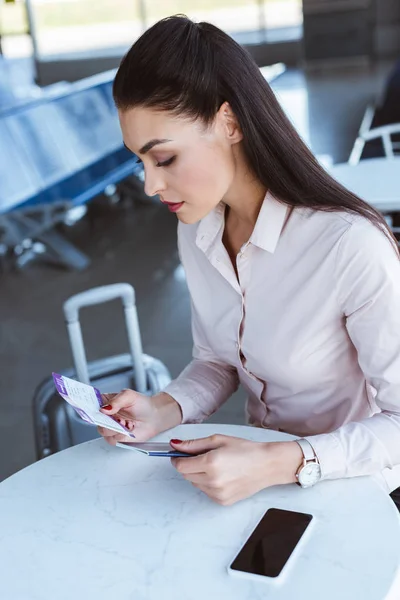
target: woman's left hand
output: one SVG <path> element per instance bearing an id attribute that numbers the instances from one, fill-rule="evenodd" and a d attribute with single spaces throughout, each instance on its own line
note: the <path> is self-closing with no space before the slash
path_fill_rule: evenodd
<path id="1" fill-rule="evenodd" d="M 171 446 L 176 450 L 196 455 L 189 458 L 173 458 L 172 463 L 175 467 L 185 478 L 219 504 L 229 505 L 253 495 L 262 489 L 275 485 L 291 483 L 296 481 L 295 475 L 303 459 L 302 450 L 296 442 L 273 442 L 261 443 L 239 438 L 221 435 L 214 435 L 209 437 L 185 441 L 171 440 Z"/>

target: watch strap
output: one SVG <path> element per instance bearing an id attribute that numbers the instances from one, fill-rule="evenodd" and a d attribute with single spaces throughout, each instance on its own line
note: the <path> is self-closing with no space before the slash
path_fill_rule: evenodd
<path id="1" fill-rule="evenodd" d="M 308 440 L 302 438 L 300 439 L 295 440 L 299 445 L 301 447 L 305 461 L 313 461 L 318 462 L 316 455 L 312 446 Z"/>

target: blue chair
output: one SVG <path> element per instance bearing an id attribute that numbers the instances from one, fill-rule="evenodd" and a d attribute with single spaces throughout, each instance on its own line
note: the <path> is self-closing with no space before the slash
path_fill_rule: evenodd
<path id="1" fill-rule="evenodd" d="M 24 247 L 31 250 L 36 241 L 57 261 L 71 268 L 81 269 L 87 267 L 88 258 L 75 248 L 54 229 L 55 225 L 64 222 L 73 209 L 84 205 L 107 189 L 133 176 L 141 176 L 142 169 L 137 160 L 124 146 L 112 95 L 112 87 L 115 71 L 110 71 L 69 85 L 35 101 L 0 112 L 0 249 L 6 256 L 11 254 L 20 267 L 23 262 Z"/>

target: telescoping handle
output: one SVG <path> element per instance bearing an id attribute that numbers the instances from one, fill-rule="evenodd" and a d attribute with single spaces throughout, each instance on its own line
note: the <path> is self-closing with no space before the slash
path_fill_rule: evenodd
<path id="1" fill-rule="evenodd" d="M 77 294 L 68 299 L 63 306 L 75 368 L 78 380 L 84 383 L 90 384 L 87 361 L 79 317 L 80 308 L 96 305 L 120 298 L 123 304 L 130 351 L 135 375 L 136 391 L 146 393 L 146 375 L 143 362 L 141 338 L 136 308 L 134 288 L 130 284 L 120 283 L 94 288 Z"/>

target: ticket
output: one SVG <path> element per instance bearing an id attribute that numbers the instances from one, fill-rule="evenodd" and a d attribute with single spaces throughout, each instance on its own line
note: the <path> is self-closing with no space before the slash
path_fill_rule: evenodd
<path id="1" fill-rule="evenodd" d="M 101 413 L 100 410 L 103 404 L 101 394 L 99 390 L 93 386 L 81 383 L 65 376 L 53 373 L 53 379 L 57 390 L 60 395 L 67 403 L 71 405 L 80 417 L 85 421 L 94 425 L 100 426 L 134 438 L 134 434 L 115 420 L 112 416 Z"/>

